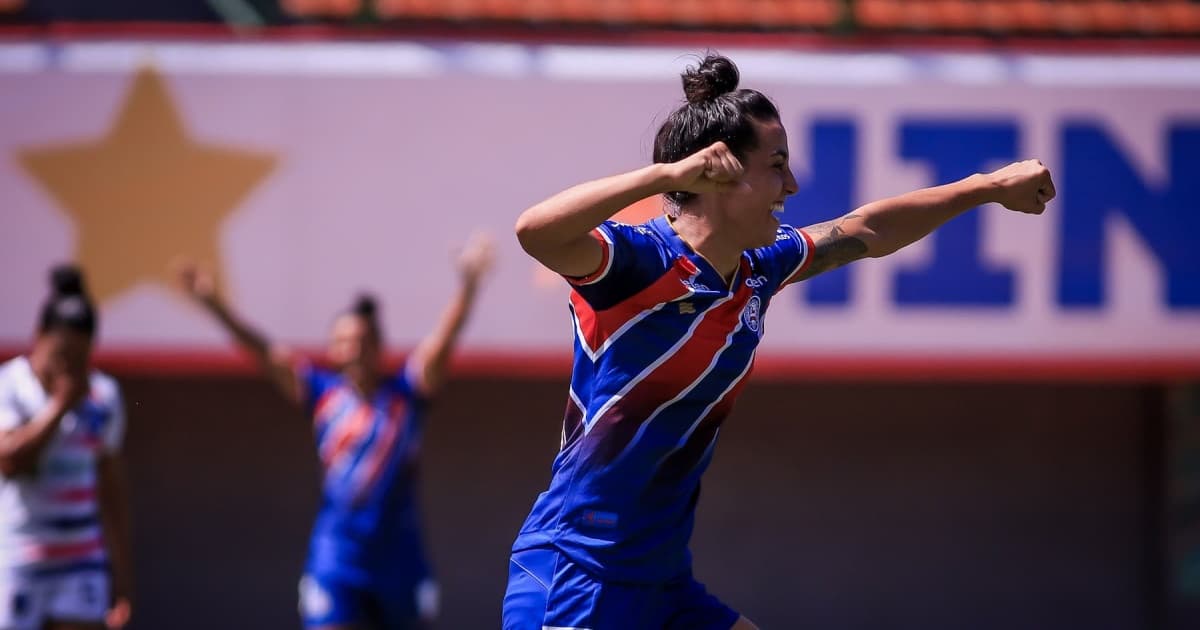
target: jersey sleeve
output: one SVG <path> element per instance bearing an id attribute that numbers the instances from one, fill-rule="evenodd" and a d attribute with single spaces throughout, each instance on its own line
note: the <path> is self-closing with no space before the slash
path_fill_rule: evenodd
<path id="1" fill-rule="evenodd" d="M 592 231 L 591 235 L 600 243 L 602 251 L 601 263 L 595 272 L 583 277 L 564 276 L 577 292 L 590 304 L 599 309 L 606 308 L 638 292 L 660 275 L 671 262 L 661 241 L 655 238 L 648 227 L 630 225 L 612 221 L 607 221 Z"/>
<path id="2" fill-rule="evenodd" d="M 419 409 L 427 407 L 432 398 L 419 386 L 419 376 L 413 372 L 419 367 L 416 363 L 407 359 L 393 377 L 393 387 Z"/>
<path id="3" fill-rule="evenodd" d="M 16 404 L 13 393 L 9 385 L 4 382 L 0 382 L 0 431 L 9 431 L 17 428 L 23 423 L 24 419 L 21 415 L 20 411 Z"/>
<path id="4" fill-rule="evenodd" d="M 762 269 L 775 287 L 777 292 L 801 276 L 811 263 L 813 246 L 811 239 L 806 233 L 790 225 L 782 225 L 777 229 L 775 241 L 772 245 L 755 250 Z"/>
<path id="5" fill-rule="evenodd" d="M 299 366 L 298 372 L 300 384 L 303 388 L 304 409 L 310 414 L 314 412 L 318 403 L 334 382 L 334 375 L 328 371 L 320 368 L 307 361 L 302 361 Z"/>
<path id="6" fill-rule="evenodd" d="M 121 448 L 126 430 L 127 424 L 126 410 L 120 389 L 114 381 L 112 381 L 108 404 L 109 414 L 101 436 L 105 453 L 117 453 Z"/>

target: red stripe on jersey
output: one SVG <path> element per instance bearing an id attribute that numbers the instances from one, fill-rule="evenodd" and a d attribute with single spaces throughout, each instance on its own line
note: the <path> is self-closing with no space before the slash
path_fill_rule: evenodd
<path id="1" fill-rule="evenodd" d="M 655 474 L 655 479 L 669 485 L 678 483 L 692 471 L 700 462 L 724 420 L 732 410 L 734 403 L 748 381 L 751 368 L 743 375 L 741 379 L 704 417 L 683 446 L 666 457 Z"/>
<path id="2" fill-rule="evenodd" d="M 577 291 L 572 291 L 570 298 L 585 343 L 591 352 L 597 352 L 612 335 L 631 320 L 655 306 L 687 296 L 691 291 L 682 281 L 692 279 L 698 272 L 698 268 L 687 257 L 679 256 L 667 271 L 654 282 L 634 295 L 607 309 L 595 311 Z"/>
<path id="3" fill-rule="evenodd" d="M 400 442 L 399 438 L 407 421 L 406 413 L 407 405 L 401 397 L 395 396 L 389 410 L 389 415 L 382 428 L 381 433 L 372 444 L 360 464 L 361 469 L 355 471 L 355 476 L 363 480 L 360 483 L 356 483 L 354 493 L 357 500 L 363 498 L 377 482 L 390 460 L 395 449 Z"/>
<path id="4" fill-rule="evenodd" d="M 96 539 L 75 543 L 55 544 L 37 545 L 32 547 L 29 560 L 35 562 L 40 561 L 69 559 L 89 556 L 103 550 L 103 545 L 101 539 Z"/>
<path id="5" fill-rule="evenodd" d="M 314 407 L 313 421 L 317 429 L 324 427 L 331 419 L 336 408 L 342 399 L 343 387 L 335 386 L 329 389 L 319 398 Z"/>
<path id="6" fill-rule="evenodd" d="M 657 408 L 678 395 L 701 378 L 710 365 L 727 346 L 727 337 L 737 326 L 744 308 L 754 294 L 753 289 L 743 283 L 731 299 L 710 309 L 703 314 L 703 319 L 673 355 L 631 387 L 612 407 L 596 420 L 591 432 L 597 443 L 597 455 L 602 463 L 610 461 L 623 451 L 631 442 L 641 426 Z"/>
<path id="7" fill-rule="evenodd" d="M 322 450 L 322 459 L 325 463 L 327 469 L 333 469 L 342 459 L 348 455 L 352 445 L 361 439 L 370 426 L 374 410 L 369 405 L 361 404 L 352 412 L 352 415 L 330 431 L 334 432 L 326 438 L 325 446 Z"/>
<path id="8" fill-rule="evenodd" d="M 613 254 L 612 249 L 613 247 L 599 227 L 592 230 L 589 235 L 598 241 L 601 247 L 602 257 L 601 261 L 596 270 L 585 276 L 579 277 L 563 276 L 569 283 L 579 286 L 591 284 L 597 282 L 606 276 L 611 267 Z"/>
<path id="9" fill-rule="evenodd" d="M 90 450 L 96 450 L 102 447 L 103 443 L 99 436 L 92 434 L 78 434 L 74 439 L 75 444 Z"/>
<path id="10" fill-rule="evenodd" d="M 94 500 L 96 497 L 96 491 L 95 487 L 78 487 L 53 491 L 51 497 L 54 501 L 65 502 L 85 502 Z"/>

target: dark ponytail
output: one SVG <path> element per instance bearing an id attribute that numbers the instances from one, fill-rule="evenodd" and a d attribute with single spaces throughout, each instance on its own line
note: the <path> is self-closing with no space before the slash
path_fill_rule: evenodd
<path id="1" fill-rule="evenodd" d="M 82 333 L 89 337 L 94 336 L 97 326 L 97 316 L 95 308 L 86 291 L 81 271 L 75 265 L 60 265 L 53 268 L 50 275 L 51 293 L 41 309 L 38 332 L 45 333 L 54 330 L 69 330 Z"/>
<path id="2" fill-rule="evenodd" d="M 367 324 L 368 328 L 377 341 L 382 341 L 381 328 L 378 319 L 378 304 L 376 299 L 373 295 L 366 293 L 362 293 L 355 300 L 349 312 L 349 313 L 361 318 Z"/>
<path id="3" fill-rule="evenodd" d="M 682 83 L 687 102 L 670 114 L 656 134 L 653 159 L 654 163 L 670 163 L 678 161 L 704 149 L 718 141 L 724 141 L 738 159 L 743 159 L 747 151 L 755 148 L 757 139 L 752 120 L 767 122 L 780 119 L 777 108 L 765 95 L 753 89 L 737 89 L 740 77 L 736 65 L 726 57 L 709 53 L 697 66 L 688 68 L 682 75 Z M 682 205 L 696 195 L 676 190 L 666 196 L 677 205 Z"/>
<path id="4" fill-rule="evenodd" d="M 741 77 L 734 63 L 726 57 L 709 54 L 704 58 L 698 66 L 687 68 L 681 76 L 686 100 L 690 104 L 700 104 L 714 100 L 718 97 L 735 91 Z"/>

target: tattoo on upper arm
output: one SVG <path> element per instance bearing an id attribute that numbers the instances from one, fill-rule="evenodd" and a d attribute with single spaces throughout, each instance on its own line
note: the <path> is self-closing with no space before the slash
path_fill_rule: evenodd
<path id="1" fill-rule="evenodd" d="M 807 227 L 803 229 L 813 240 L 812 261 L 804 272 L 797 276 L 796 281 L 804 280 L 862 258 L 866 256 L 868 248 L 867 244 L 857 237 L 847 234 L 843 226 L 846 221 L 852 219 L 862 219 L 861 215 L 851 213 L 839 218 Z"/>

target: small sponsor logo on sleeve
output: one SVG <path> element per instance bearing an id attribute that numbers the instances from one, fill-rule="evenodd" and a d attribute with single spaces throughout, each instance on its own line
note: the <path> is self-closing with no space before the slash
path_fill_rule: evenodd
<path id="1" fill-rule="evenodd" d="M 583 513 L 582 518 L 583 523 L 590 526 L 610 528 L 618 526 L 618 515 L 611 512 L 588 510 Z"/>

